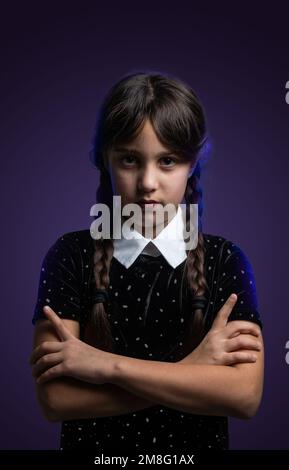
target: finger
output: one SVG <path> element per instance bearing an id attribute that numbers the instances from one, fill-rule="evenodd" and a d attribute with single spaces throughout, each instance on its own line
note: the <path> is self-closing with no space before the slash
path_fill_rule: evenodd
<path id="1" fill-rule="evenodd" d="M 217 315 L 212 325 L 212 328 L 221 328 L 227 325 L 228 318 L 237 300 L 237 295 L 235 294 L 231 294 L 230 296 L 222 307 L 217 314 Z"/>
<path id="2" fill-rule="evenodd" d="M 224 360 L 226 365 L 232 365 L 240 363 L 252 363 L 256 362 L 257 358 L 257 356 L 254 352 L 246 351 L 239 351 L 237 352 L 225 353 Z"/>
<path id="3" fill-rule="evenodd" d="M 260 342 L 252 336 L 248 335 L 243 335 L 243 334 L 236 337 L 228 339 L 225 344 L 226 344 L 226 351 L 228 352 L 237 351 L 243 349 L 248 350 L 252 350 L 261 351 L 262 346 Z"/>
<path id="4" fill-rule="evenodd" d="M 46 354 L 57 352 L 59 352 L 62 348 L 62 344 L 59 340 L 58 342 L 54 341 L 44 341 L 38 346 L 34 349 L 30 357 L 29 363 L 32 365 L 41 357 Z"/>
<path id="5" fill-rule="evenodd" d="M 238 335 L 241 334 L 250 334 L 256 337 L 259 337 L 261 332 L 260 327 L 255 323 L 243 320 L 235 320 L 227 323 L 226 327 L 227 333 L 229 337 L 233 337 Z"/>
<path id="6" fill-rule="evenodd" d="M 72 334 L 66 327 L 61 319 L 49 306 L 44 306 L 43 310 L 46 316 L 51 322 L 55 328 L 60 337 L 62 341 L 69 339 L 73 336 Z"/>
<path id="7" fill-rule="evenodd" d="M 41 384 L 58 377 L 63 375 L 63 371 L 62 364 L 57 364 L 59 365 L 53 366 L 54 367 L 48 369 L 43 373 L 36 379 L 37 384 Z"/>
<path id="8" fill-rule="evenodd" d="M 62 362 L 62 354 L 60 353 L 54 353 L 50 354 L 47 354 L 41 357 L 35 364 L 32 368 L 32 375 L 33 377 L 37 377 L 46 370 Z"/>

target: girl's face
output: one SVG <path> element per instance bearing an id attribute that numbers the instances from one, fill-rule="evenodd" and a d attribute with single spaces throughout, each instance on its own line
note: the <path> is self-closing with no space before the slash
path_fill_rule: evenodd
<path id="1" fill-rule="evenodd" d="M 177 210 L 179 203 L 182 203 L 189 174 L 193 167 L 192 162 L 187 161 L 183 157 L 171 152 L 165 147 L 159 141 L 149 120 L 146 120 L 145 124 L 140 134 L 128 144 L 122 147 L 115 147 L 109 152 L 107 161 L 111 179 L 113 194 L 121 197 L 121 207 L 129 203 L 133 203 L 137 204 L 140 199 L 153 200 L 164 206 L 169 203 L 173 204 Z"/>

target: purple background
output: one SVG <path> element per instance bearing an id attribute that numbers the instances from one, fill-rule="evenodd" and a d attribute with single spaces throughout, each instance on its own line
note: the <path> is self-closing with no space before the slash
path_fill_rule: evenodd
<path id="1" fill-rule="evenodd" d="M 238 244 L 249 257 L 255 273 L 266 351 L 266 369 L 263 402 L 255 418 L 249 421 L 231 419 L 231 448 L 288 449 L 289 418 L 288 385 L 289 366 L 285 361 L 285 342 L 289 340 L 288 291 L 288 190 L 289 106 L 285 101 L 285 83 L 289 80 L 288 57 L 288 11 L 282 3 L 274 2 L 274 9 L 263 3 L 219 3 L 179 2 L 171 8 L 166 2 L 105 2 L 107 6 L 78 2 L 77 8 L 67 2 L 65 6 L 19 4 L 2 11 L 1 40 L 4 50 L 1 55 L 1 106 L 3 114 L 1 125 L 2 254 L 1 259 L 2 308 L 1 369 L 1 449 L 58 449 L 59 425 L 46 422 L 36 401 L 28 359 L 31 352 L 33 329 L 31 320 L 36 299 L 41 262 L 48 249 L 62 233 L 88 228 L 92 221 L 88 211 L 94 202 L 98 176 L 88 157 L 98 107 L 105 91 L 125 73 L 148 69 L 172 74 L 190 83 L 203 101 L 214 151 L 202 176 L 205 203 L 203 219 L 203 232 L 222 235 Z"/>

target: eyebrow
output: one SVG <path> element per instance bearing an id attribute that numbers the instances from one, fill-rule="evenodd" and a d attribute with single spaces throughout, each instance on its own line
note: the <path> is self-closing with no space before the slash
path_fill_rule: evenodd
<path id="1" fill-rule="evenodd" d="M 115 150 L 117 152 L 126 152 L 133 153 L 137 155 L 142 156 L 142 153 L 136 149 L 121 147 L 115 147 L 114 151 Z M 156 154 L 154 155 L 157 157 L 168 156 L 175 155 L 175 152 L 171 151 L 163 151 Z"/>

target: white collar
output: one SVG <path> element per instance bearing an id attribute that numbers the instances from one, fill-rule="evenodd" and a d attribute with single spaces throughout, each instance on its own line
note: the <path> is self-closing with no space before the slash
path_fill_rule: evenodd
<path id="1" fill-rule="evenodd" d="M 133 229 L 129 229 L 131 239 L 125 238 L 122 233 L 122 238 L 118 238 L 114 239 L 114 251 L 113 256 L 128 269 L 143 251 L 148 244 L 153 244 L 159 251 L 173 268 L 175 268 L 187 258 L 186 245 L 183 237 L 184 221 L 181 207 L 178 204 L 178 209 L 176 214 L 160 233 L 153 239 L 143 237 L 141 233 Z M 152 250 L 151 254 L 148 246 L 144 252 L 154 255 Z"/>

